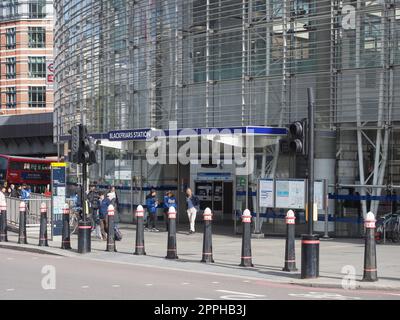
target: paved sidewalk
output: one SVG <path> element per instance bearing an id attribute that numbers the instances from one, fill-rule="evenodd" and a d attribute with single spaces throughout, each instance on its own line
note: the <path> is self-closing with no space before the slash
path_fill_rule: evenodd
<path id="1" fill-rule="evenodd" d="M 186 231 L 178 231 L 177 238 L 177 248 L 179 260 L 173 261 L 165 259 L 167 247 L 167 233 L 162 230 L 158 232 L 145 232 L 145 245 L 147 256 L 137 256 L 133 255 L 135 243 L 135 225 L 121 224 L 120 228 L 123 234 L 123 241 L 116 242 L 118 253 L 105 252 L 106 242 L 92 237 L 92 253 L 82 255 L 77 253 L 77 235 L 72 235 L 71 240 L 72 250 L 61 250 L 61 237 L 55 237 L 54 241 L 49 241 L 49 247 L 38 247 L 38 232 L 28 234 L 28 245 L 17 245 L 18 234 L 9 232 L 9 243 L 0 242 L 0 248 L 7 248 L 78 257 L 85 259 L 99 260 L 117 263 L 140 265 L 144 265 L 158 269 L 168 268 L 183 271 L 187 270 L 203 273 L 217 274 L 227 276 L 238 276 L 255 279 L 264 279 L 275 282 L 296 284 L 307 286 L 341 288 L 345 274 L 341 272 L 345 266 L 353 267 L 356 273 L 356 288 L 371 290 L 400 290 L 400 246 L 395 244 L 377 245 L 378 274 L 379 282 L 362 282 L 364 245 L 363 239 L 335 239 L 321 242 L 320 249 L 320 275 L 318 279 L 306 280 L 300 279 L 301 255 L 301 246 L 299 238 L 296 243 L 297 267 L 299 271 L 291 273 L 283 272 L 285 239 L 277 238 L 252 239 L 252 251 L 254 268 L 239 268 L 241 249 L 241 236 L 213 234 L 213 251 L 215 263 L 211 264 L 200 263 L 202 251 L 202 245 L 203 235 L 201 231 L 202 225 L 198 224 L 198 232 L 189 236 Z"/>

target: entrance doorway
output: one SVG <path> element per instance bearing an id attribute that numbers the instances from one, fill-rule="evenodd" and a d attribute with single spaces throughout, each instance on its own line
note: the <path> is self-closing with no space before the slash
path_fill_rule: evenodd
<path id="1" fill-rule="evenodd" d="M 209 207 L 212 211 L 214 215 L 214 220 L 221 221 L 226 220 L 226 217 L 230 220 L 233 210 L 233 181 L 195 181 L 195 195 L 199 198 L 200 202 L 200 209 L 202 212 L 205 208 Z"/>

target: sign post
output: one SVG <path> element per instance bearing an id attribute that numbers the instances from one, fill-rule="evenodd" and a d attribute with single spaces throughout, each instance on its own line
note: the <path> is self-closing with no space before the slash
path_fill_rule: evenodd
<path id="1" fill-rule="evenodd" d="M 59 236 L 62 234 L 63 218 L 64 208 L 66 201 L 66 163 L 60 162 L 56 163 L 51 163 L 51 185 L 52 195 L 51 206 L 52 210 L 51 217 L 51 226 L 52 224 L 51 233 L 51 237 L 55 236 Z"/>

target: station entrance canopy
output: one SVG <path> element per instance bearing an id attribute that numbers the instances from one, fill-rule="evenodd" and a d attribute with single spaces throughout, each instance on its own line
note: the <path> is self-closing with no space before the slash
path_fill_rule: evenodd
<path id="1" fill-rule="evenodd" d="M 150 128 L 144 129 L 120 130 L 107 132 L 106 137 L 102 136 L 101 145 L 108 147 L 119 149 L 123 147 L 122 143 L 130 141 L 145 142 L 153 142 L 160 139 L 177 139 L 180 141 L 184 141 L 190 138 L 200 137 L 204 139 L 218 143 L 230 145 L 236 147 L 246 147 L 248 139 L 252 137 L 252 144 L 257 148 L 265 147 L 276 143 L 276 138 L 287 135 L 287 129 L 280 127 L 246 126 L 241 127 L 230 127 L 206 128 L 170 129 L 166 130 Z"/>

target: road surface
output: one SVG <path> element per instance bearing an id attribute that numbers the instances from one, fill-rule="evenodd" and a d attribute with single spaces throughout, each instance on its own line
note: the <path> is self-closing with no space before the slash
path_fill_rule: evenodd
<path id="1" fill-rule="evenodd" d="M 219 299 L 226 300 L 238 299 L 243 300 L 300 299 L 327 300 L 400 299 L 400 292 L 390 291 L 376 291 L 315 288 L 276 283 L 264 280 L 249 279 L 245 277 L 213 274 L 195 271 L 181 271 L 164 267 L 149 267 L 109 262 L 96 261 L 88 259 L 31 253 L 6 249 L 0 249 L 0 299 L 115 299 L 174 300 L 178 299 L 199 300 Z"/>

